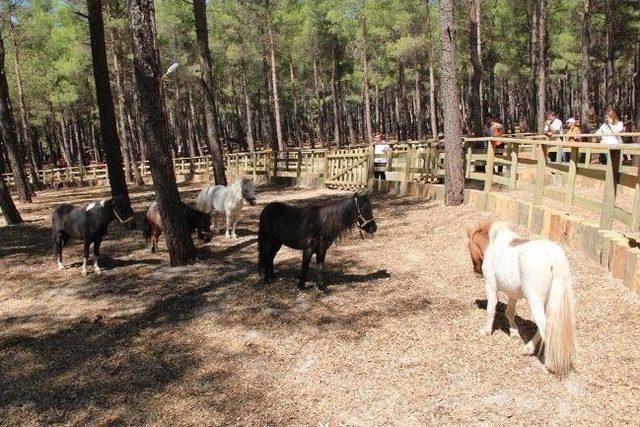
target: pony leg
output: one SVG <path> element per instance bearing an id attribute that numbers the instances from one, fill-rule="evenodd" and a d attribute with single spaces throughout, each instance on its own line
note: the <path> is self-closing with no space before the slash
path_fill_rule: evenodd
<path id="1" fill-rule="evenodd" d="M 83 260 L 82 271 L 82 275 L 86 276 L 87 274 L 87 263 L 89 255 L 89 251 L 91 243 L 91 241 L 85 240 L 84 245 Z M 95 249 L 95 245 L 94 243 L 94 247 Z"/>
<path id="2" fill-rule="evenodd" d="M 94 270 L 96 274 L 102 274 L 102 272 L 99 266 L 98 262 L 99 256 L 99 252 L 101 241 L 101 239 L 99 239 L 94 242 L 94 258 L 93 262 Z"/>
<path id="3" fill-rule="evenodd" d="M 515 322 L 515 315 L 516 309 L 517 299 L 510 297 L 508 299 L 508 304 L 506 310 L 506 316 L 508 320 L 509 324 L 510 336 L 513 338 L 519 338 L 519 333 L 517 325 Z"/>
<path id="4" fill-rule="evenodd" d="M 488 276 L 485 285 L 487 300 L 486 318 L 485 325 L 480 331 L 480 335 L 490 336 L 493 330 L 493 326 L 495 315 L 496 306 L 498 301 L 497 296 L 497 291 L 494 280 Z"/>
<path id="5" fill-rule="evenodd" d="M 324 263 L 325 261 L 326 249 L 321 247 L 316 253 L 316 265 L 317 287 L 321 290 L 327 293 L 328 289 L 325 283 L 325 277 L 324 273 L 325 267 Z"/>
<path id="6" fill-rule="evenodd" d="M 233 239 L 237 239 L 236 231 L 236 227 L 238 220 L 238 218 L 234 218 L 232 224 L 232 231 L 231 235 Z"/>
<path id="7" fill-rule="evenodd" d="M 62 270 L 64 268 L 62 260 L 63 241 L 63 237 L 60 233 L 57 239 L 56 238 L 55 247 L 56 254 L 57 256 L 57 260 L 58 270 Z"/>
<path id="8" fill-rule="evenodd" d="M 313 253 L 311 249 L 304 249 L 303 252 L 303 258 L 301 271 L 298 285 L 299 289 L 303 290 L 307 289 L 305 284 L 308 272 L 309 266 Z"/>
<path id="9" fill-rule="evenodd" d="M 231 215 L 227 214 L 226 217 L 226 231 L 225 236 L 228 240 L 229 239 L 231 238 L 230 233 L 231 224 L 232 218 L 231 220 Z"/>
<path id="10" fill-rule="evenodd" d="M 532 299 L 528 301 L 532 315 L 537 326 L 538 330 L 536 334 L 525 346 L 524 353 L 530 355 L 534 354 L 537 346 L 541 340 L 544 344 L 545 338 L 546 325 L 545 304 L 545 300 Z"/>

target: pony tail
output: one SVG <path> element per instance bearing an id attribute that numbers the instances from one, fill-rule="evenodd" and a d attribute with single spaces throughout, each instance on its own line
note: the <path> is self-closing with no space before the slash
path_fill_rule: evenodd
<path id="1" fill-rule="evenodd" d="M 575 350 L 574 344 L 575 340 L 575 302 L 571 279 L 571 274 L 566 256 L 562 254 L 552 265 L 552 280 L 546 307 L 545 350 L 545 361 L 548 368 L 554 371 L 557 376 L 561 378 L 565 377 L 573 367 L 573 357 Z"/>
<path id="2" fill-rule="evenodd" d="M 151 225 L 146 215 L 146 212 L 137 212 L 138 219 L 137 217 L 138 227 L 141 232 L 144 238 L 147 242 L 151 239 L 152 231 Z"/>

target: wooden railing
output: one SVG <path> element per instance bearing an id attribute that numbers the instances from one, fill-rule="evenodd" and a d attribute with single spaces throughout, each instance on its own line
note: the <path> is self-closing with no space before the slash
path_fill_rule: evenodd
<path id="1" fill-rule="evenodd" d="M 516 138 L 494 137 L 489 140 L 485 138 L 465 138 L 466 150 L 466 178 L 484 181 L 484 191 L 492 191 L 495 183 L 517 190 L 529 191 L 531 202 L 535 205 L 545 204 L 545 197 L 598 214 L 600 229 L 611 229 L 616 219 L 636 232 L 640 226 L 640 167 L 631 163 L 640 164 L 640 143 L 610 145 L 588 142 L 566 142 L 559 139 L 549 140 L 534 138 Z M 599 181 L 602 186 L 602 196 L 599 200 L 576 193 L 576 184 L 579 177 Z M 546 182 L 550 174 L 563 176 L 565 180 L 560 189 L 554 188 Z M 624 205 L 618 203 L 618 195 L 623 192 L 631 195 L 631 202 Z M 607 164 L 592 163 L 591 155 L 603 153 Z M 639 137 L 640 133 L 624 133 L 619 136 Z M 500 166 L 505 170 L 502 174 L 497 174 L 494 168 Z M 578 136 L 584 138 L 598 137 L 600 135 L 587 134 Z M 523 172 L 528 168 L 532 173 L 528 179 Z M 485 172 L 475 172 L 482 163 L 484 167 Z M 486 150 L 476 148 L 481 144 L 486 146 Z M 550 160 L 550 153 L 555 153 L 554 160 Z M 628 156 L 627 165 L 623 160 L 623 156 Z"/>
<path id="2" fill-rule="evenodd" d="M 640 144 L 607 145 L 590 142 L 565 142 L 561 136 L 551 141 L 540 135 L 510 135 L 501 137 L 465 138 L 465 178 L 483 182 L 484 191 L 493 191 L 496 185 L 529 193 L 532 204 L 543 204 L 547 198 L 598 214 L 601 229 L 611 229 L 616 219 L 636 232 L 640 227 L 640 165 Z M 231 153 L 225 155 L 226 169 L 230 177 L 243 175 L 270 179 L 274 177 L 300 179 L 308 176 L 316 178 L 327 187 L 366 187 L 376 172 L 384 172 L 386 181 L 396 182 L 399 195 L 406 194 L 408 185 L 411 181 L 440 182 L 444 179 L 444 151 L 438 141 L 418 141 L 391 144 L 385 154 L 375 154 L 372 146 L 335 149 L 293 149 L 279 152 L 261 151 L 250 153 Z M 107 181 L 106 165 L 89 165 L 82 169 L 78 167 L 39 170 L 39 178 L 46 183 L 101 180 Z M 189 158 L 174 158 L 174 167 L 177 175 L 211 174 L 212 164 L 209 156 Z M 577 182 L 586 179 L 594 181 L 602 188 L 602 197 L 594 198 L 576 191 Z M 148 163 L 137 162 L 136 166 L 144 178 L 150 175 Z M 599 164 L 592 156 L 604 153 L 607 160 L 606 164 Z M 550 176 L 562 177 L 560 185 L 547 182 Z M 590 134 L 577 136 L 591 141 L 599 135 Z M 640 137 L 640 133 L 626 133 L 619 136 Z M 13 184 L 13 177 L 6 173 L 5 178 L 8 183 Z M 623 204 L 619 199 L 621 192 L 625 195 Z M 495 167 L 501 167 L 502 173 L 496 173 Z"/>

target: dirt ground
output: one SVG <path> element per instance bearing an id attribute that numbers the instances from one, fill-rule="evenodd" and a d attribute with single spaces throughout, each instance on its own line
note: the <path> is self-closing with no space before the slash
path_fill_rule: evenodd
<path id="1" fill-rule="evenodd" d="M 200 251 L 201 262 L 186 268 L 170 268 L 163 242 L 159 254 L 151 254 L 138 235 L 114 223 L 102 248 L 104 275 L 80 276 L 81 244 L 75 243 L 65 251 L 65 270 L 58 272 L 51 249 L 49 216 L 53 205 L 66 200 L 82 204 L 105 196 L 102 190 L 81 189 L 39 193 L 37 205 L 20 208 L 29 222 L 18 227 L 0 227 L 0 425 L 276 425 L 557 424 L 637 424 L 640 414 L 640 300 L 579 252 L 569 252 L 577 297 L 577 371 L 563 382 L 544 372 L 537 357 L 521 356 L 522 344 L 510 338 L 501 307 L 492 337 L 477 335 L 485 316 L 483 282 L 474 276 L 466 247 L 465 227 L 483 217 L 468 206 L 445 208 L 439 203 L 387 196 L 374 199 L 379 232 L 373 238 L 361 239 L 357 233 L 333 246 L 327 256 L 329 295 L 314 289 L 301 293 L 295 286 L 301 255 L 295 251 L 283 249 L 276 259 L 279 281 L 261 288 L 256 268 L 257 215 L 266 202 L 277 200 L 304 203 L 340 196 L 336 191 L 270 189 L 259 191 L 257 204 L 240 223 L 238 241 L 218 236 Z M 535 330 L 525 303 L 520 301 L 518 309 L 520 332 L 527 340 Z M 153 194 L 148 190 L 134 193 L 136 209 L 148 205 Z M 182 187 L 183 196 L 193 201 L 197 187 Z"/>

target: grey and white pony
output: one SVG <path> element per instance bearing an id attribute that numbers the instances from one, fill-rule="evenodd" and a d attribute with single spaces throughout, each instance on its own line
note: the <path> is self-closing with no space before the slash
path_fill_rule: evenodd
<path id="1" fill-rule="evenodd" d="M 196 198 L 196 207 L 199 211 L 215 215 L 215 213 L 221 213 L 226 215 L 226 232 L 225 234 L 227 238 L 237 238 L 236 231 L 236 225 L 245 201 L 246 201 L 252 206 L 256 204 L 254 180 L 246 177 L 241 177 L 227 187 L 222 185 L 208 186 L 203 189 Z M 215 230 L 215 218 L 212 218 L 212 225 Z"/>

